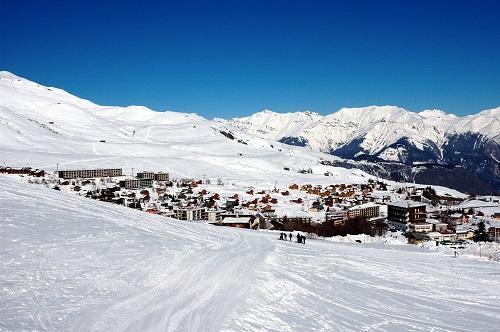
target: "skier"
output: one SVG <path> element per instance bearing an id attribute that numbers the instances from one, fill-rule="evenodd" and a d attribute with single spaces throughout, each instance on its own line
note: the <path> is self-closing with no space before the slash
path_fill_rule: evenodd
<path id="1" fill-rule="evenodd" d="M 291 243 L 292 240 L 292 233 L 289 233 L 289 237 Z"/>
<path id="2" fill-rule="evenodd" d="M 302 236 L 299 234 L 297 234 L 297 243 L 301 243 Z"/>
<path id="3" fill-rule="evenodd" d="M 306 239 L 305 235 L 303 236 L 302 237 L 302 243 L 305 244 Z"/>
<path id="4" fill-rule="evenodd" d="M 283 240 L 283 232 L 281 232 L 280 235 L 279 240 Z"/>

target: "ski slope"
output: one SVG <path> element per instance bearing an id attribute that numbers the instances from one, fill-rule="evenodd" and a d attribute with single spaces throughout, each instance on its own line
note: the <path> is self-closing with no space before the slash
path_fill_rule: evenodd
<path id="1" fill-rule="evenodd" d="M 234 229 L 178 221 L 88 199 L 26 183 L 13 176 L 0 176 L 0 249 L 2 253 L 0 264 L 0 330 L 100 331 L 147 330 L 170 331 L 361 331 L 430 331 L 496 331 L 500 325 L 500 264 L 471 257 L 452 258 L 441 253 L 426 251 L 415 246 L 341 243 L 309 239 L 305 245 L 277 240 L 276 233 Z"/>

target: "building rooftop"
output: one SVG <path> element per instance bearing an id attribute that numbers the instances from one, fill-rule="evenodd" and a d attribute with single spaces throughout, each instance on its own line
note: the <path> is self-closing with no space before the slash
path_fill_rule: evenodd
<path id="1" fill-rule="evenodd" d="M 223 225 L 224 224 L 232 224 L 249 223 L 251 218 L 252 217 L 227 217 L 222 220 Z"/>
<path id="2" fill-rule="evenodd" d="M 424 207 L 427 205 L 424 203 L 407 200 L 399 200 L 401 201 L 390 202 L 386 204 L 388 205 L 407 208 L 411 207 Z"/>
<path id="3" fill-rule="evenodd" d="M 351 210 L 362 209 L 366 208 L 377 207 L 381 205 L 371 202 L 368 203 L 357 205 L 354 206 L 349 208 Z"/>

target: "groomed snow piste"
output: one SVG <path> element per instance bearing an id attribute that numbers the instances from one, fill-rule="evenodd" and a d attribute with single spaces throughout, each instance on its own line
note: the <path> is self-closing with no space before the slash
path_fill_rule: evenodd
<path id="1" fill-rule="evenodd" d="M 277 240 L 276 233 L 234 229 L 173 220 L 28 184 L 12 176 L 0 176 L 0 295 L 0 330 L 101 331 L 125 330 L 234 331 L 350 331 L 399 331 L 403 330 L 424 331 L 497 331 L 500 324 L 500 264 L 472 257 L 453 258 L 446 254 L 427 251 L 415 246 L 401 245 L 335 243 L 330 241 L 308 240 L 305 245 Z"/>

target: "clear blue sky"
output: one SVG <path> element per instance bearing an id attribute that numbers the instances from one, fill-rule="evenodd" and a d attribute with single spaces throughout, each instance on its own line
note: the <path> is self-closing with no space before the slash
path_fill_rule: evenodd
<path id="1" fill-rule="evenodd" d="M 204 2 L 176 1 L 44 1 L 0 0 L 0 68 L 46 85 L 57 86 L 81 97 L 106 105 L 145 105 L 154 109 L 197 113 L 209 118 L 246 115 L 266 108 L 281 112 L 312 110 L 324 114 L 331 113 L 344 106 L 397 105 L 416 112 L 430 107 L 461 115 L 473 113 L 500 105 L 500 1 L 442 1 L 361 1 L 208 1 Z"/>

